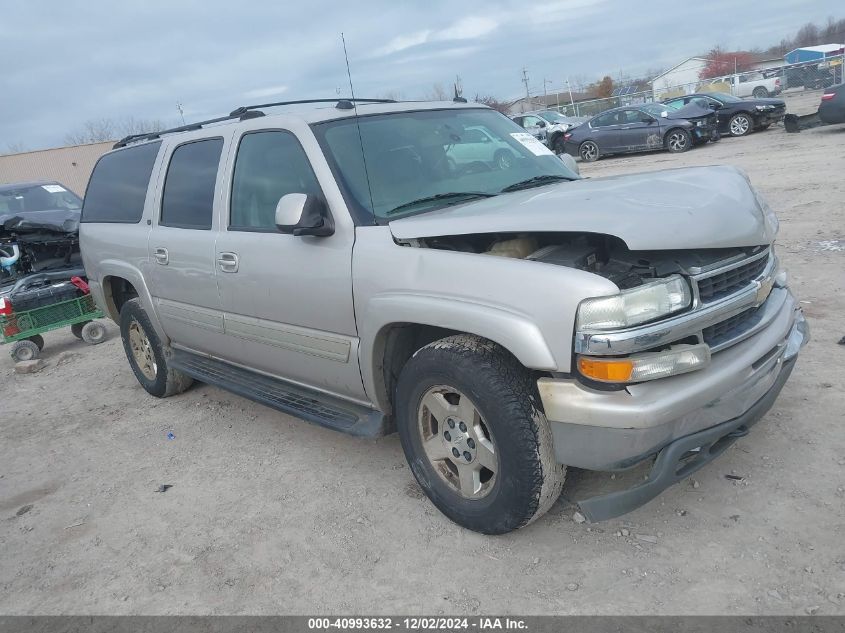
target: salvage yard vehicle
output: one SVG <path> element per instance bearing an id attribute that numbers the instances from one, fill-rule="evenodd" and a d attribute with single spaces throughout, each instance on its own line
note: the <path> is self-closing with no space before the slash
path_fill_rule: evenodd
<path id="1" fill-rule="evenodd" d="M 156 397 L 173 396 L 198 379 L 324 426 L 366 437 L 398 431 L 411 471 L 430 500 L 450 519 L 471 530 L 497 535 L 524 526 L 548 511 L 561 492 L 567 466 L 611 472 L 654 460 L 648 478 L 632 488 L 578 501 L 581 511 L 592 522 L 625 514 L 716 458 L 768 411 L 787 379 L 808 336 L 808 328 L 774 252 L 777 218 L 742 173 L 731 167 L 688 168 L 620 177 L 584 179 L 507 117 L 478 104 L 393 102 L 343 99 L 245 106 L 217 119 L 120 141 L 96 164 L 84 201 L 81 229 L 82 255 L 96 301 L 119 325 L 129 365 L 143 388 Z M 475 128 L 508 145 L 515 158 L 508 167 L 456 172 L 448 168 L 448 149 Z"/>
<path id="2" fill-rule="evenodd" d="M 840 84 L 826 89 L 822 96 L 818 111 L 818 116 L 822 122 L 829 124 L 845 123 L 845 84 Z"/>
<path id="3" fill-rule="evenodd" d="M 716 111 L 720 133 L 729 134 L 735 137 L 744 136 L 754 131 L 763 130 L 782 120 L 786 112 L 786 103 L 780 99 L 740 99 L 731 95 L 722 93 L 696 93 L 664 101 L 664 105 L 671 109 L 678 110 L 688 105 L 693 104 Z"/>
<path id="4" fill-rule="evenodd" d="M 731 87 L 731 91 L 734 96 L 742 98 L 746 97 L 765 98 L 782 93 L 782 85 L 780 77 L 776 76 L 767 76 L 763 73 L 744 73 L 730 76 L 726 78 Z"/>
<path id="5" fill-rule="evenodd" d="M 563 154 L 565 150 L 565 133 L 571 129 L 587 121 L 588 117 L 567 117 L 554 110 L 544 110 L 511 117 L 516 123 L 532 132 L 538 138 L 557 154 Z"/>
<path id="6" fill-rule="evenodd" d="M 456 141 L 446 149 L 446 153 L 450 168 L 455 171 L 462 170 L 498 168 L 507 169 L 516 158 L 508 143 L 498 140 L 489 134 L 483 127 L 467 127 Z"/>
<path id="7" fill-rule="evenodd" d="M 627 106 L 608 110 L 594 117 L 582 125 L 575 127 L 564 135 L 565 150 L 570 155 L 579 157 L 586 162 L 592 162 L 605 155 L 656 150 L 665 150 L 674 153 L 684 152 L 696 145 L 719 139 L 713 134 L 716 130 L 716 117 L 710 109 L 692 108 L 676 111 L 659 104 L 647 104 L 636 106 Z"/>

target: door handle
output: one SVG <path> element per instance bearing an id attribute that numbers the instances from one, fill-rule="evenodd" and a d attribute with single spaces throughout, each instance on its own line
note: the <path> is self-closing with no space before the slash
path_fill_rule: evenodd
<path id="1" fill-rule="evenodd" d="M 227 273 L 234 273 L 238 272 L 239 261 L 238 254 L 231 252 L 222 252 L 224 253 L 219 253 L 217 261 L 221 271 Z"/>
<path id="2" fill-rule="evenodd" d="M 157 263 L 161 265 L 167 265 L 169 262 L 169 258 L 168 249 L 161 247 L 157 247 L 154 251 L 154 257 Z"/>

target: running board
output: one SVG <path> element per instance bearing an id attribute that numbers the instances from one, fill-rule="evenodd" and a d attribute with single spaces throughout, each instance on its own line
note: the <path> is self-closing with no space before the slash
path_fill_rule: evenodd
<path id="1" fill-rule="evenodd" d="M 275 409 L 319 425 L 357 436 L 375 437 L 387 434 L 387 422 L 383 413 L 372 409 L 274 378 L 232 365 L 223 361 L 181 350 L 173 349 L 169 362 L 170 366 L 201 382 L 215 386 Z"/>

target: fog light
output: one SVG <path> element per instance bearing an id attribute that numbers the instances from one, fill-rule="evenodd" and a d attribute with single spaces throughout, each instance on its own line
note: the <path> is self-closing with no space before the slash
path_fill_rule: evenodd
<path id="1" fill-rule="evenodd" d="M 616 383 L 641 382 L 681 374 L 700 369 L 708 365 L 710 360 L 710 349 L 705 343 L 695 345 L 677 345 L 665 351 L 640 354 L 624 358 L 603 358 L 579 356 L 577 365 L 581 374 L 587 378 L 601 382 Z"/>

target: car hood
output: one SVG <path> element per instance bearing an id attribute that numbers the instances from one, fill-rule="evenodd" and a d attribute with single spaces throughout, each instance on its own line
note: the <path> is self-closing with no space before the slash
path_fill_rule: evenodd
<path id="1" fill-rule="evenodd" d="M 404 239 L 488 233 L 573 232 L 613 235 L 624 241 L 631 250 L 699 249 L 736 247 L 769 244 L 777 233 L 777 220 L 766 204 L 751 186 L 745 174 L 734 167 L 713 166 L 675 169 L 657 172 L 581 180 L 528 189 L 391 221 L 388 226 L 396 239 Z"/>
<path id="2" fill-rule="evenodd" d="M 772 105 L 776 107 L 785 107 L 785 101 L 781 99 L 771 98 L 752 98 L 750 99 L 744 99 L 743 101 L 748 104 L 755 105 Z M 738 105 L 736 104 L 728 104 L 731 105 Z"/>

